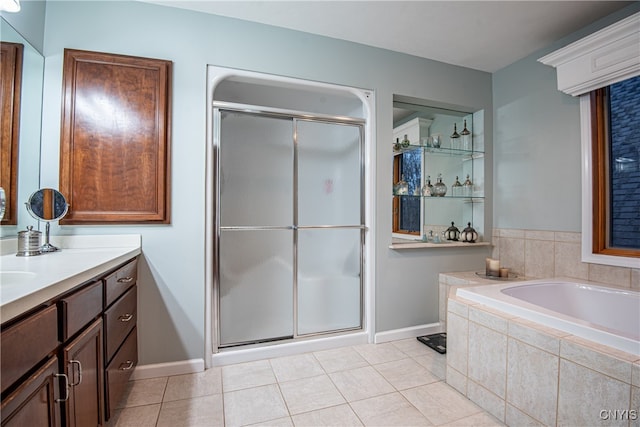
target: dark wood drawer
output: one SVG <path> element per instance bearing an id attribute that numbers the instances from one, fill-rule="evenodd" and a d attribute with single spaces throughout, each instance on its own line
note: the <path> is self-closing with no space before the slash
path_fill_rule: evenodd
<path id="1" fill-rule="evenodd" d="M 113 356 L 125 338 L 136 325 L 137 317 L 137 294 L 136 296 L 137 287 L 134 286 L 126 292 L 124 296 L 105 312 L 105 353 L 106 355 L 105 360 L 108 362 Z"/>
<path id="2" fill-rule="evenodd" d="M 99 315 L 102 310 L 103 292 L 101 280 L 92 284 L 61 299 L 60 302 L 62 314 L 62 340 L 65 341 L 71 337 Z"/>
<path id="3" fill-rule="evenodd" d="M 106 408 L 105 419 L 108 420 L 112 415 L 118 403 L 126 389 L 128 381 L 134 369 L 138 362 L 137 341 L 137 328 L 134 328 L 116 354 L 111 362 L 106 368 L 105 373 L 106 395 Z"/>
<path id="4" fill-rule="evenodd" d="M 56 349 L 59 343 L 58 336 L 57 307 L 53 305 L 38 312 L 2 331 L 0 339 L 0 353 L 1 387 L 3 392 L 18 379 L 25 374 Z"/>
<path id="5" fill-rule="evenodd" d="M 127 290 L 132 286 L 136 284 L 137 278 L 137 259 L 134 260 L 120 268 L 105 278 L 105 296 L 104 303 L 106 308 L 112 304 L 116 300 Z"/>

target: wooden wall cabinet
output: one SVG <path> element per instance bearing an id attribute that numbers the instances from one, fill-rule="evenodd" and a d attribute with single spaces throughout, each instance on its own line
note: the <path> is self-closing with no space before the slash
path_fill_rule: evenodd
<path id="1" fill-rule="evenodd" d="M 63 106 L 60 156 L 60 189 L 70 205 L 69 214 L 59 223 L 64 224 L 147 223 L 170 223 L 170 127 L 172 62 L 170 61 L 94 52 L 64 49 Z"/>

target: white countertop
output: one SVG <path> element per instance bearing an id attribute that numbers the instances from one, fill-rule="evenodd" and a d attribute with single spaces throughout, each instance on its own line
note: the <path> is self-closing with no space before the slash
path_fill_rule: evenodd
<path id="1" fill-rule="evenodd" d="M 29 257 L 17 257 L 14 250 L 8 251 L 16 243 L 6 238 L 0 242 L 3 246 L 0 258 L 0 323 L 7 321 L 69 290 L 78 285 L 104 273 L 141 253 L 141 235 L 119 235 L 117 236 L 52 236 L 51 243 L 61 249 L 60 251 Z"/>

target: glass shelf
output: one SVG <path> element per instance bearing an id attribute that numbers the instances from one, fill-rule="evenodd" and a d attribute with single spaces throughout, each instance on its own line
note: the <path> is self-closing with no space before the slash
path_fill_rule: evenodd
<path id="1" fill-rule="evenodd" d="M 464 200 L 471 203 L 479 203 L 484 201 L 484 196 L 454 196 L 446 195 L 441 197 L 439 196 L 434 196 L 412 195 L 401 195 L 393 194 L 393 197 L 409 198 L 413 198 L 417 199 L 421 198 L 425 200 L 449 200 L 453 199 Z"/>
<path id="2" fill-rule="evenodd" d="M 479 158 L 484 155 L 484 151 L 472 150 L 466 150 L 450 148 L 439 148 L 429 147 L 421 145 L 413 145 L 413 144 L 407 147 L 403 147 L 399 150 L 396 150 L 392 145 L 393 155 L 401 154 L 415 150 L 422 150 L 430 155 L 442 156 L 453 157 L 451 156 L 464 157 L 468 157 Z"/>

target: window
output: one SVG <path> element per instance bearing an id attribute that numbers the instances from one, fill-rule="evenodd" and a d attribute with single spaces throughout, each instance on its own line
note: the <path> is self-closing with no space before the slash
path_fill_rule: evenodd
<path id="1" fill-rule="evenodd" d="M 420 197 L 404 197 L 394 196 L 393 201 L 393 233 L 416 235 L 420 235 L 421 231 L 421 201 Z M 408 186 L 407 194 L 412 195 L 421 190 L 422 177 L 421 172 L 422 168 L 421 164 L 422 160 L 420 150 L 413 150 L 394 155 L 393 175 L 394 184 L 404 179 Z"/>
<path id="2" fill-rule="evenodd" d="M 591 92 L 590 105 L 592 140 L 592 253 L 621 257 L 640 257 L 640 130 L 637 126 L 640 121 L 640 77 L 634 77 Z"/>

